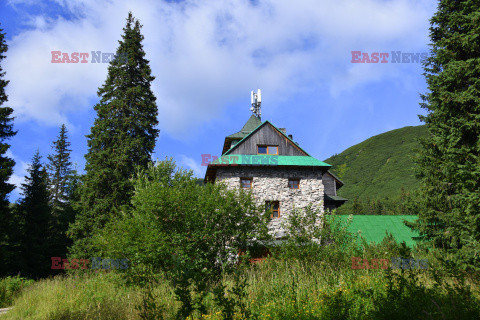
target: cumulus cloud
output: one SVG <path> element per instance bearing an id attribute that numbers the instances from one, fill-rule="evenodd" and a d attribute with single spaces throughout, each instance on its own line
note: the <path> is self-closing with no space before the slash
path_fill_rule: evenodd
<path id="1" fill-rule="evenodd" d="M 129 10 L 143 23 L 144 47 L 156 78 L 153 85 L 161 116 L 159 120 L 162 130 L 177 136 L 191 132 L 191 128 L 214 118 L 233 101 L 245 96 L 245 104 L 249 103 L 249 91 L 259 87 L 268 93 L 271 106 L 305 88 L 328 88 L 333 96 L 367 82 L 378 81 L 386 77 L 401 77 L 402 69 L 363 68 L 350 63 L 352 50 L 373 51 L 407 50 L 424 52 L 428 20 L 432 7 L 431 1 L 396 0 L 332 1 L 304 0 L 293 3 L 286 0 L 257 0 L 207 1 L 193 0 L 174 2 L 147 0 L 134 2 L 123 0 L 100 1 L 96 0 L 56 0 L 56 5 L 69 15 L 67 19 L 59 15 L 28 15 L 29 27 L 9 41 L 9 51 L 5 66 L 11 84 L 7 87 L 10 105 L 14 107 L 19 119 L 33 119 L 45 124 L 56 125 L 65 122 L 78 111 L 92 108 L 91 102 L 96 96 L 97 89 L 106 78 L 107 64 L 51 64 L 51 51 L 58 50 L 65 52 L 115 51 Z M 30 1 L 13 0 L 12 7 L 21 3 L 28 5 Z"/>
<path id="2" fill-rule="evenodd" d="M 6 151 L 6 156 L 10 158 L 15 160 L 16 164 L 14 168 L 14 172 L 10 177 L 8 182 L 16 186 L 16 189 L 12 192 L 14 192 L 16 196 L 18 196 L 20 192 L 21 185 L 25 182 L 25 178 L 24 178 L 27 174 L 27 170 L 29 166 L 29 164 L 23 161 L 22 161 L 12 153 L 10 149 Z"/>
<path id="3" fill-rule="evenodd" d="M 180 155 L 180 163 L 184 168 L 192 170 L 195 176 L 199 177 L 203 177 L 205 175 L 206 167 L 202 167 L 199 163 L 192 158 L 185 155 Z"/>

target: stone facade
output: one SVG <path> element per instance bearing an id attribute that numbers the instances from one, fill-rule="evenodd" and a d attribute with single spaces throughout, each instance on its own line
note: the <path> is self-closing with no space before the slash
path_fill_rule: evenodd
<path id="1" fill-rule="evenodd" d="M 279 201 L 280 213 L 280 217 L 272 219 L 270 223 L 269 228 L 276 238 L 280 238 L 286 234 L 281 225 L 293 208 L 303 208 L 310 204 L 314 210 L 318 210 L 322 216 L 324 212 L 323 199 L 324 201 L 324 186 L 322 182 L 322 177 L 323 173 L 321 169 L 309 167 L 307 168 L 298 167 L 298 168 L 273 166 L 269 167 L 237 166 L 230 166 L 228 167 L 218 167 L 216 175 L 216 182 L 223 182 L 230 188 L 240 188 L 240 178 L 252 178 L 252 193 L 256 200 L 258 205 L 264 205 L 266 201 Z M 291 178 L 300 179 L 299 189 L 290 189 L 287 181 Z"/>

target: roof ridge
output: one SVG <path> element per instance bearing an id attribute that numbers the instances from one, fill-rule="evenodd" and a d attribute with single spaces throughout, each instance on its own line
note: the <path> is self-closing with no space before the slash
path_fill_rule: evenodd
<path id="1" fill-rule="evenodd" d="M 230 151 L 238 145 L 245 139 L 258 129 L 260 127 L 266 123 L 268 122 L 268 120 L 264 122 L 259 124 L 256 128 L 249 133 L 234 145 L 223 154 L 223 155 L 227 155 Z"/>
<path id="2" fill-rule="evenodd" d="M 261 119 L 252 114 L 240 131 L 243 132 L 251 132 L 251 131 L 260 124 L 262 124 L 262 123 Z M 251 127 L 254 126 L 256 126 L 255 127 Z"/>
<path id="3" fill-rule="evenodd" d="M 279 132 L 285 137 L 287 138 L 299 148 L 309 156 L 312 157 L 311 155 L 302 148 L 288 136 L 288 135 L 278 128 L 273 124 L 267 120 L 264 122 L 268 122 L 270 124 Z"/>
<path id="4" fill-rule="evenodd" d="M 224 153 L 223 155 L 228 155 L 228 153 L 241 144 L 241 142 L 247 138 L 251 135 L 262 126 L 268 123 L 269 124 L 276 130 L 291 142 L 308 156 L 313 158 L 312 156 L 301 147 L 293 141 L 293 140 L 280 130 L 268 120 L 266 120 L 258 126 L 246 136 L 244 137 L 237 143 Z"/>

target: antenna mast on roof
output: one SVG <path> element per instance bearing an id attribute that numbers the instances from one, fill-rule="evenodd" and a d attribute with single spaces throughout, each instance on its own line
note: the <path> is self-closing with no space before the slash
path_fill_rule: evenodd
<path id="1" fill-rule="evenodd" d="M 259 89 L 257 89 L 257 93 L 254 93 L 254 91 L 251 91 L 251 102 L 252 106 L 250 110 L 260 119 L 261 117 L 261 90 Z"/>

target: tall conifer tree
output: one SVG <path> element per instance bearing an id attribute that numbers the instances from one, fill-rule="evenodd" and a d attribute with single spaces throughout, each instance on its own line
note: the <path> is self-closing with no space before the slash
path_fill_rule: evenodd
<path id="1" fill-rule="evenodd" d="M 56 141 L 53 142 L 52 148 L 55 152 L 47 157 L 49 162 L 46 167 L 49 175 L 49 181 L 51 196 L 51 201 L 53 214 L 59 215 L 61 211 L 63 211 L 66 204 L 68 204 L 68 185 L 69 179 L 72 173 L 72 164 L 70 160 L 70 156 L 71 150 L 69 149 L 70 143 L 67 139 L 67 130 L 64 124 L 61 127 L 59 135 Z"/>
<path id="2" fill-rule="evenodd" d="M 126 25 L 117 50 L 117 59 L 111 62 L 108 69 L 108 75 L 105 83 L 98 91 L 100 101 L 94 108 L 98 113 L 90 133 L 87 137 L 89 150 L 86 156 L 86 173 L 81 190 L 81 210 L 77 215 L 75 223 L 70 230 L 70 234 L 75 241 L 73 252 L 82 253 L 91 252 L 89 244 L 89 237 L 97 230 L 103 227 L 109 217 L 116 214 L 121 206 L 129 204 L 132 193 L 132 185 L 130 180 L 137 166 L 144 167 L 150 162 L 158 132 L 156 128 L 158 111 L 155 97 L 151 89 L 151 83 L 154 79 L 142 45 L 143 36 L 140 31 L 142 26 L 129 12 Z"/>
<path id="3" fill-rule="evenodd" d="M 65 125 L 63 124 L 60 129 L 59 137 L 53 143 L 52 149 L 54 153 L 48 156 L 48 163 L 46 167 L 49 177 L 49 188 L 51 197 L 50 200 L 52 213 L 50 231 L 51 236 L 52 256 L 65 256 L 67 252 L 67 248 L 71 243 L 66 235 L 69 223 L 73 222 L 73 218 L 74 214 L 72 206 L 71 184 L 74 184 L 74 173 L 72 169 L 72 164 L 70 160 L 70 143 L 67 138 L 67 130 Z"/>
<path id="4" fill-rule="evenodd" d="M 32 277 L 42 277 L 48 274 L 51 264 L 51 246 L 49 230 L 51 214 L 50 201 L 50 196 L 48 188 L 48 177 L 45 168 L 42 166 L 41 157 L 38 150 L 33 157 L 31 165 L 27 170 L 28 174 L 25 178 L 25 182 L 22 186 L 22 197 L 18 202 L 18 206 L 16 207 L 15 224 L 19 229 L 20 233 L 20 248 L 21 254 L 17 257 L 22 273 Z"/>
<path id="5" fill-rule="evenodd" d="M 425 75 L 428 85 L 428 91 L 423 97 L 422 107 L 427 110 L 427 116 L 419 116 L 427 125 L 430 136 L 422 142 L 423 148 L 418 161 L 425 209 L 420 212 L 420 218 L 417 226 L 424 238 L 456 255 L 458 263 L 465 268 L 480 267 L 480 87 L 480 2 L 471 0 L 440 0 L 437 11 L 431 20 L 430 34 L 431 40 L 431 54 L 424 64 Z"/>
<path id="6" fill-rule="evenodd" d="M 13 116 L 12 118 L 13 109 L 2 105 L 8 100 L 4 89 L 8 85 L 9 81 L 4 79 L 5 73 L 2 68 L 2 62 L 8 49 L 5 39 L 5 33 L 0 28 L 0 276 L 7 273 L 8 266 L 5 264 L 9 261 L 11 240 L 9 236 L 11 232 L 11 215 L 10 204 L 8 198 L 9 193 L 14 189 L 14 185 L 8 183 L 9 179 L 12 174 L 15 163 L 13 159 L 9 158 L 6 154 L 10 146 L 6 141 L 17 133 L 13 129 Z"/>

